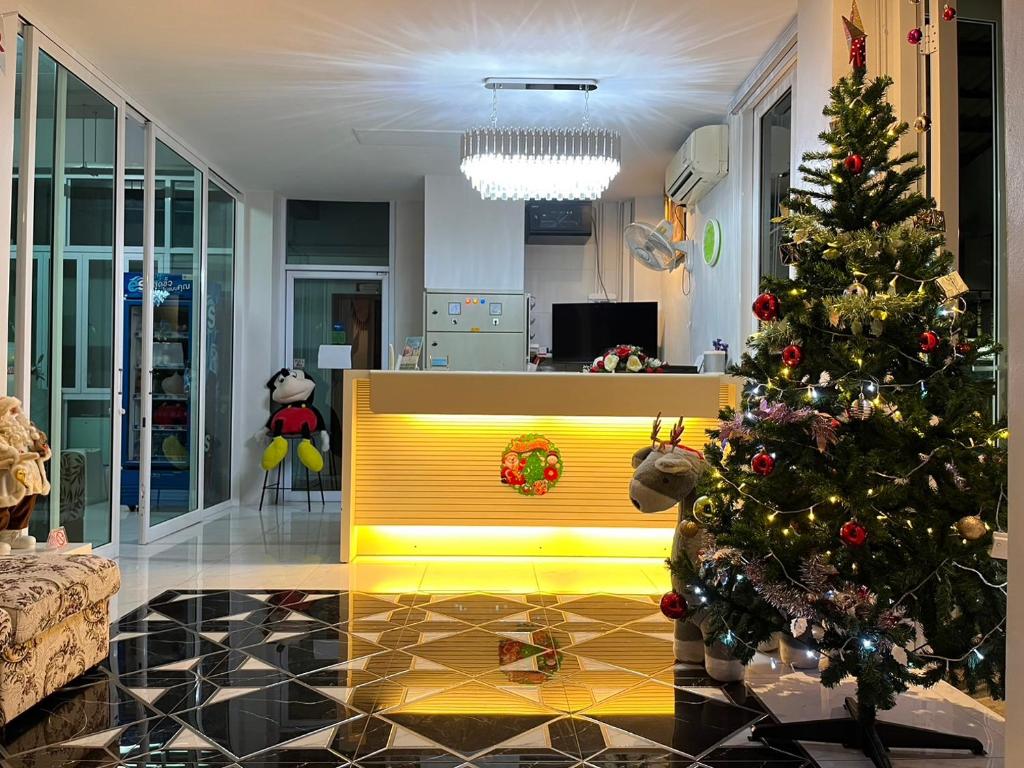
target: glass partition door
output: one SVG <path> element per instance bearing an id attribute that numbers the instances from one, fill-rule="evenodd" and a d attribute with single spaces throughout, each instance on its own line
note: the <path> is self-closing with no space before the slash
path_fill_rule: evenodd
<path id="1" fill-rule="evenodd" d="M 147 540 L 158 537 L 164 525 L 199 508 L 199 481 L 201 462 L 199 419 L 201 325 L 203 316 L 201 300 L 203 209 L 203 173 L 161 139 L 155 139 L 154 200 L 163 200 L 154 209 L 165 214 L 164 227 L 156 226 L 157 215 L 152 216 L 152 257 L 145 260 L 139 322 L 142 341 L 138 359 L 128 363 L 143 370 L 142 396 L 145 404 L 139 412 L 141 440 L 149 448 L 141 452 L 141 505 Z"/>
<path id="2" fill-rule="evenodd" d="M 350 357 L 352 369 L 381 369 L 387 359 L 385 350 L 388 336 L 387 275 L 378 272 L 289 270 L 287 278 L 286 356 L 291 367 L 301 369 L 315 381 L 314 404 L 321 415 L 329 438 L 329 449 L 324 457 L 324 466 L 319 476 L 308 471 L 299 460 L 293 444 L 283 481 L 288 491 L 285 499 L 306 501 L 308 488 L 318 499 L 321 487 L 329 500 L 340 500 L 341 483 L 343 370 L 330 363 L 330 346 L 345 346 Z"/>
<path id="3" fill-rule="evenodd" d="M 233 196 L 212 181 L 208 184 L 207 219 L 207 235 L 204 364 L 204 468 L 203 507 L 208 508 L 228 500 L 231 496 L 231 457 L 232 417 L 234 286 L 236 202 Z"/>
<path id="4" fill-rule="evenodd" d="M 88 542 L 97 547 L 111 543 L 119 457 L 114 456 L 113 372 L 116 343 L 114 288 L 116 258 L 115 227 L 118 118 L 116 106 L 43 50 L 38 54 L 31 315 L 31 372 L 28 389 L 31 418 L 49 435 L 54 454 L 50 465 L 51 495 L 38 498 L 32 533 L 44 539 L 53 521 L 65 527 L 70 540 Z M 50 509 L 60 510 L 56 521 L 51 519 Z"/>

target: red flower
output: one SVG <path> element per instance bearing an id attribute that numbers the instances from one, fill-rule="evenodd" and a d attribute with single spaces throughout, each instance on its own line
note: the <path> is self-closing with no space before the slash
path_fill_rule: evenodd
<path id="1" fill-rule="evenodd" d="M 616 351 L 616 355 L 621 358 L 626 357 L 630 354 L 630 349 L 624 346 L 620 346 Z"/>
<path id="2" fill-rule="evenodd" d="M 664 368 L 658 367 L 660 368 L 655 369 L 655 372 L 658 373 L 664 373 Z"/>
<path id="3" fill-rule="evenodd" d="M 557 467 L 553 466 L 547 466 L 544 471 L 544 476 L 549 482 L 553 482 L 557 480 L 559 476 L 558 472 Z"/>
<path id="4" fill-rule="evenodd" d="M 604 362 L 603 358 L 601 358 L 596 361 L 594 365 L 597 369 L 603 369 L 604 367 Z"/>

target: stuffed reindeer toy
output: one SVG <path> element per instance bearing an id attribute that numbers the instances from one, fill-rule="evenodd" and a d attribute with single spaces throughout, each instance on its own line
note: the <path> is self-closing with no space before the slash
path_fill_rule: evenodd
<path id="1" fill-rule="evenodd" d="M 673 427 L 668 442 L 660 440 L 661 421 L 659 413 L 652 426 L 651 445 L 637 451 L 631 460 L 634 472 L 630 485 L 630 497 L 634 506 L 643 513 L 663 512 L 678 504 L 678 519 L 672 546 L 671 559 L 685 556 L 695 561 L 698 550 L 707 544 L 707 537 L 692 516 L 698 482 L 708 467 L 701 452 L 680 444 L 684 429 L 682 417 Z M 689 593 L 686 586 L 673 575 L 672 586 L 674 591 L 687 597 L 689 608 L 685 617 L 676 621 L 673 647 L 678 662 L 705 663 L 708 674 L 714 679 L 725 682 L 743 679 L 743 665 L 733 658 L 731 651 L 717 640 L 707 646 L 700 626 L 702 618 L 698 596 Z"/>

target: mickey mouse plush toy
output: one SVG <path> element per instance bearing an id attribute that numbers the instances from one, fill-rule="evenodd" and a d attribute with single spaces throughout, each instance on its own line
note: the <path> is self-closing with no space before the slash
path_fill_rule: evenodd
<path id="1" fill-rule="evenodd" d="M 263 453 L 261 464 L 265 471 L 269 471 L 279 465 L 287 455 L 288 443 L 285 437 L 302 436 L 296 451 L 301 463 L 311 471 L 319 473 L 324 467 L 323 453 L 329 450 L 330 439 L 323 417 L 313 404 L 316 383 L 301 370 L 282 368 L 271 377 L 267 383 L 272 402 L 280 405 L 271 415 L 265 427 L 272 440 Z M 310 441 L 314 434 L 318 436 L 319 449 Z"/>

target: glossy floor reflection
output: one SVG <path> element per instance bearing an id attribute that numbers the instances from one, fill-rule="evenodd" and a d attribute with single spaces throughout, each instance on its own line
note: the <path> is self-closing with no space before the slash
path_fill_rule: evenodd
<path id="1" fill-rule="evenodd" d="M 849 686 L 827 692 L 812 673 L 786 671 L 776 659 L 758 656 L 743 683 L 720 686 L 700 667 L 673 664 L 670 623 L 662 618 L 654 598 L 668 588 L 664 563 L 657 560 L 592 560 L 547 558 L 371 559 L 339 565 L 339 511 L 293 505 L 259 512 L 250 506 L 231 509 L 151 545 L 121 547 L 122 590 L 114 599 L 111 657 L 101 666 L 0 731 L 0 766 L 272 768 L 464 768 L 871 768 L 856 752 L 811 743 L 788 752 L 762 748 L 747 741 L 749 726 L 767 716 L 789 721 L 838 716 Z M 887 719 L 981 738 L 990 756 L 893 754 L 896 768 L 1003 768 L 1002 719 L 944 683 L 903 696 Z"/>
<path id="2" fill-rule="evenodd" d="M 670 622 L 662 618 L 654 595 L 461 594 L 369 594 L 352 591 L 271 588 L 255 590 L 167 590 L 114 623 L 110 658 L 100 668 L 18 720 L 0 737 L 0 761 L 5 767 L 50 766 L 362 766 L 369 768 L 428 766 L 495 768 L 627 768 L 653 766 L 688 768 L 809 768 L 815 764 L 801 751 L 768 750 L 745 742 L 747 728 L 770 714 L 752 688 L 742 684 L 722 686 L 709 679 L 702 668 L 672 663 Z"/>

